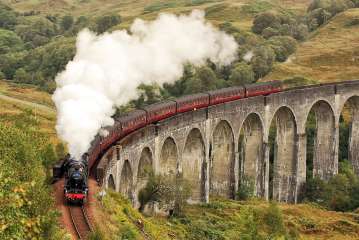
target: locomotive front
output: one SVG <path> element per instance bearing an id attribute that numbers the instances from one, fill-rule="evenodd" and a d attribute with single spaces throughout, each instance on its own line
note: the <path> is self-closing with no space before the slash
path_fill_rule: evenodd
<path id="1" fill-rule="evenodd" d="M 82 157 L 81 161 L 76 160 L 72 159 L 68 159 L 65 165 L 65 179 L 64 192 L 65 198 L 68 203 L 78 203 L 82 204 L 86 201 L 88 193 L 88 187 L 87 183 L 88 175 L 88 158 L 87 154 Z"/>

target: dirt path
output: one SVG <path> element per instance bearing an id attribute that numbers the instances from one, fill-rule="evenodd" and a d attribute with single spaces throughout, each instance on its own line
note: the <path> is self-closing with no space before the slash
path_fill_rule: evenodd
<path id="1" fill-rule="evenodd" d="M 53 108 L 49 107 L 48 106 L 36 103 L 22 100 L 12 97 L 5 95 L 4 95 L 0 93 L 0 99 L 3 100 L 17 103 L 25 105 L 31 107 L 35 108 L 49 112 L 55 113 L 57 111 Z"/>

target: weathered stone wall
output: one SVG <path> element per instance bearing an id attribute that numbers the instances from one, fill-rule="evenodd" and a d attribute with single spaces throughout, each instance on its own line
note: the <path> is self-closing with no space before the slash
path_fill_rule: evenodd
<path id="1" fill-rule="evenodd" d="M 315 141 L 314 174 L 326 180 L 338 172 L 339 118 L 345 103 L 351 103 L 352 123 L 349 146 L 349 157 L 359 174 L 359 96 L 359 81 L 354 83 L 346 83 L 291 90 L 269 95 L 243 99 L 191 112 L 180 114 L 140 130 L 121 140 L 102 157 L 101 161 L 108 162 L 104 186 L 110 188 L 114 181 L 116 190 L 132 197 L 134 205 L 138 205 L 137 198 L 138 191 L 145 185 L 144 168 L 152 168 L 155 173 L 170 174 L 184 177 L 190 182 L 193 189 L 190 201 L 210 201 L 210 194 L 233 198 L 245 175 L 255 181 L 256 187 L 255 191 L 258 196 L 269 198 L 269 192 L 273 192 L 273 198 L 281 201 L 296 202 L 302 186 L 306 179 L 306 139 L 305 128 L 310 110 L 315 113 L 317 125 L 317 136 Z M 276 139 L 275 158 L 273 164 L 273 182 L 270 183 L 269 132 L 271 125 L 276 126 Z"/>

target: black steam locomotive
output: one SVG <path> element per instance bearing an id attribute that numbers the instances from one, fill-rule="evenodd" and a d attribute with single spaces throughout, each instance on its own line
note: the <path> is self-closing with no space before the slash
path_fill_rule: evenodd
<path id="1" fill-rule="evenodd" d="M 54 167 L 54 175 L 53 173 L 55 179 L 60 179 L 64 173 L 65 177 L 64 188 L 64 196 L 67 203 L 76 203 L 83 204 L 87 200 L 88 190 L 88 154 L 84 154 L 81 160 L 77 160 L 73 159 L 68 155 L 58 165 Z"/>

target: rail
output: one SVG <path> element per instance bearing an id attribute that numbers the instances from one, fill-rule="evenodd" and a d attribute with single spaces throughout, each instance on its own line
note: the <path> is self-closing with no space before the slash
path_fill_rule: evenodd
<path id="1" fill-rule="evenodd" d="M 92 231 L 92 227 L 91 226 L 85 210 L 83 206 L 69 206 L 69 211 L 71 219 L 72 222 L 75 230 L 78 237 L 78 239 L 87 239 L 87 238 Z"/>

